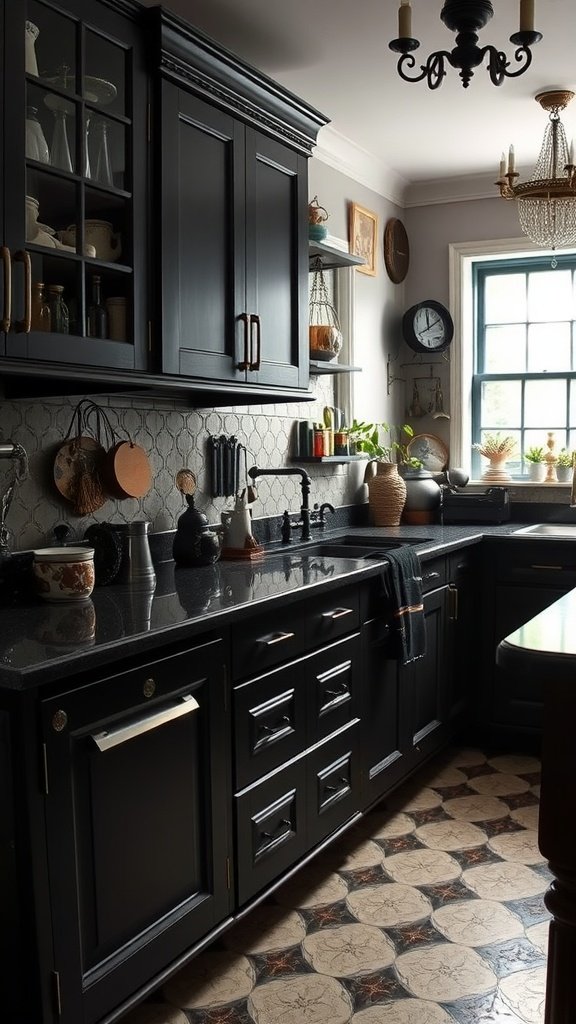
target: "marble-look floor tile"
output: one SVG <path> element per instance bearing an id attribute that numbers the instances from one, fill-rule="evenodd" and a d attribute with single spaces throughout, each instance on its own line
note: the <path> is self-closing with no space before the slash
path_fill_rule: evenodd
<path id="1" fill-rule="evenodd" d="M 490 755 L 470 747 L 446 752 L 383 804 L 366 815 L 347 832 L 166 983 L 163 990 L 123 1019 L 122 1024 L 543 1024 L 545 976 L 549 918 L 543 898 L 552 876 L 537 844 L 539 761 L 524 755 Z"/>

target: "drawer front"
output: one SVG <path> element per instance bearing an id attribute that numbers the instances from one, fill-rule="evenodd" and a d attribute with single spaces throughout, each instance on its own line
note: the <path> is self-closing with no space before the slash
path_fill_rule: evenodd
<path id="1" fill-rule="evenodd" d="M 422 587 L 423 593 L 427 593 L 444 585 L 447 581 L 447 574 L 446 559 L 443 557 L 421 562 L 422 576 Z"/>
<path id="2" fill-rule="evenodd" d="M 308 835 L 309 845 L 314 846 L 359 811 L 361 807 L 359 753 L 359 740 L 358 719 L 345 730 L 310 753 L 307 758 L 308 809 L 310 818 Z"/>
<path id="3" fill-rule="evenodd" d="M 305 610 L 308 632 L 308 649 L 315 648 L 337 639 L 359 628 L 360 619 L 358 587 L 348 587 L 337 591 L 319 595 L 314 602 L 307 602 Z"/>
<path id="4" fill-rule="evenodd" d="M 360 634 L 356 634 L 332 645 L 311 657 L 309 665 L 310 675 L 308 689 L 313 704 L 310 716 L 310 743 L 317 742 L 348 723 L 358 715 L 359 698 L 360 644 Z"/>
<path id="5" fill-rule="evenodd" d="M 274 666 L 306 652 L 308 640 L 306 620 L 302 604 L 283 608 L 236 625 L 232 631 L 232 670 L 234 679 L 242 679 L 249 675 L 253 677 Z"/>
<path id="6" fill-rule="evenodd" d="M 302 662 L 297 661 L 235 688 L 233 698 L 234 702 L 236 789 L 241 789 L 288 761 L 305 748 L 307 741 L 307 687 Z"/>
<path id="7" fill-rule="evenodd" d="M 299 759 L 276 775 L 236 796 L 237 862 L 237 883 L 239 905 L 243 904 L 288 868 L 306 852 L 306 821 L 305 774 L 304 759 Z"/>
<path id="8" fill-rule="evenodd" d="M 527 541 L 522 538 L 495 547 L 496 561 L 496 580 L 513 583 L 539 586 L 548 585 L 554 586 L 566 591 L 576 587 L 576 545 L 569 542 L 558 543 L 547 540 L 539 541 Z"/>

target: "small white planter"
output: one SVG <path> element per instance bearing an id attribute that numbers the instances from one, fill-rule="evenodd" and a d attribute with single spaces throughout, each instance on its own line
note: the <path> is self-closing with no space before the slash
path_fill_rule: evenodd
<path id="1" fill-rule="evenodd" d="M 543 482 L 546 476 L 547 470 L 547 463 L 528 463 L 528 479 L 533 482 Z"/>
<path id="2" fill-rule="evenodd" d="M 558 482 L 562 483 L 566 482 L 570 482 L 572 478 L 572 466 L 556 466 L 556 471 Z"/>

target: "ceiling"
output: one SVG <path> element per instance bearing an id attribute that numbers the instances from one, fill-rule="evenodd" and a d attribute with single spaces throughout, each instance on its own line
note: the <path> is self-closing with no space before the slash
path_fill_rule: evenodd
<path id="1" fill-rule="evenodd" d="M 389 40 L 397 36 L 397 0 L 166 0 L 164 5 L 310 103 L 331 119 L 330 128 L 321 130 L 320 144 L 349 140 L 361 156 L 367 154 L 405 183 L 473 175 L 486 175 L 491 186 L 496 176 L 500 154 L 513 141 L 519 167 L 529 173 L 538 155 L 547 116 L 533 99 L 538 92 L 553 86 L 576 90 L 576 3 L 572 0 L 536 0 L 535 26 L 544 36 L 534 49 L 532 67 L 517 79 L 508 79 L 498 88 L 491 84 L 485 67 L 478 68 L 467 90 L 462 87 L 457 72 L 450 68 L 439 90 L 430 91 L 425 83 L 403 83 L 396 71 L 397 56 L 388 49 Z M 439 19 L 442 0 L 412 0 L 413 33 L 422 43 L 416 54 L 424 61 L 431 50 L 453 48 L 455 38 Z M 480 46 L 490 43 L 514 57 L 509 35 L 518 30 L 519 0 L 494 0 L 494 16 L 480 35 Z M 576 136 L 576 98 L 562 117 L 568 137 Z"/>

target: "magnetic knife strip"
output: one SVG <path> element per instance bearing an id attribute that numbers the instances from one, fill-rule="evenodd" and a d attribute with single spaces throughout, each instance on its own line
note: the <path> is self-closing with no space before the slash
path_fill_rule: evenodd
<path id="1" fill-rule="evenodd" d="M 218 435 L 211 435 L 208 439 L 209 462 L 211 473 L 212 488 L 211 492 L 213 497 L 235 495 L 239 488 L 240 470 L 240 459 L 243 446 L 238 443 L 238 439 L 234 436 Z"/>

